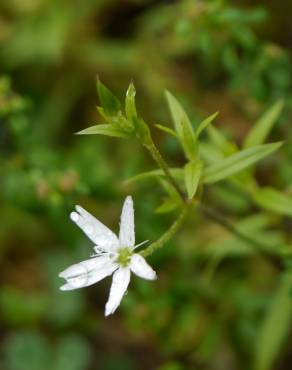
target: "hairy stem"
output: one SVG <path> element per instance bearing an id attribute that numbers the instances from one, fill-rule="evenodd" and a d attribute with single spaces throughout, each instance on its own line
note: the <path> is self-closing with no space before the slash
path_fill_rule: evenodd
<path id="1" fill-rule="evenodd" d="M 177 219 L 176 219 L 167 231 L 157 240 L 151 244 L 144 250 L 140 254 L 144 257 L 146 257 L 150 255 L 155 251 L 160 248 L 174 236 L 183 223 L 186 218 L 187 215 L 190 207 L 190 204 L 186 204 L 183 208 Z"/>

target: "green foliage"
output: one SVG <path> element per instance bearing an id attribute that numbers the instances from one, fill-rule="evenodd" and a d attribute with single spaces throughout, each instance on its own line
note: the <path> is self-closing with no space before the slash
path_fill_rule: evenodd
<path id="1" fill-rule="evenodd" d="M 219 112 L 215 112 L 215 113 L 205 119 L 199 123 L 195 131 L 195 135 L 197 139 L 200 135 L 211 122 L 217 117 L 218 113 Z"/>
<path id="2" fill-rule="evenodd" d="M 71 2 L 38 0 L 28 1 L 1 1 L 0 54 L 0 256 L 2 289 L 0 295 L 1 342 L 1 369 L 6 370 L 99 370 L 147 370 L 151 369 L 176 370 L 241 370 L 248 366 L 253 370 L 289 369 L 291 353 L 291 230 L 292 135 L 291 131 L 292 83 L 291 51 L 283 45 L 289 45 L 291 3 L 287 2 L 280 7 L 274 2 L 262 3 L 260 8 L 251 2 L 207 1 L 150 2 L 145 0 L 128 2 L 78 0 L 73 7 Z M 132 194 L 135 201 L 137 242 L 148 239 L 150 245 L 168 230 L 185 205 L 163 171 L 155 167 L 146 150 L 152 140 L 158 147 L 183 195 L 191 205 L 191 211 L 177 235 L 150 257 L 159 279 L 152 286 L 134 277 L 118 314 L 104 321 L 103 312 L 110 282 L 66 294 L 59 291 L 60 281 L 57 274 L 67 266 L 88 257 L 92 252 L 92 246 L 70 221 L 68 216 L 75 204 L 81 204 L 109 226 L 117 224 L 121 200 L 127 194 Z M 213 208 L 238 231 L 256 241 L 259 246 L 241 239 L 207 216 L 201 209 L 202 205 Z M 261 161 L 252 162 L 270 151 L 279 140 L 286 140 L 279 151 Z M 204 182 L 211 166 L 217 167 L 216 177 L 225 181 Z M 168 94 L 173 130 L 162 93 L 166 87 L 175 95 Z M 91 135 L 96 133 L 108 136 L 114 135 L 114 140 Z M 97 72 L 101 78 L 95 87 L 94 78 Z M 96 89 L 98 97 L 97 112 L 94 104 Z M 80 138 L 74 132 L 92 134 Z M 210 113 L 219 110 L 220 117 Z"/>
<path id="3" fill-rule="evenodd" d="M 279 149 L 282 143 L 278 143 L 259 145 L 240 151 L 234 154 L 206 167 L 204 173 L 204 183 L 212 183 L 217 182 L 228 177 L 232 176 L 237 173 L 254 164 L 260 160 L 271 154 L 278 149 Z"/>
<path id="4" fill-rule="evenodd" d="M 98 79 L 97 84 L 97 90 L 100 102 L 103 109 L 106 115 L 111 116 L 113 116 L 119 113 L 121 109 L 121 105 L 117 98 L 113 95 L 111 91 Z"/>
<path id="5" fill-rule="evenodd" d="M 93 134 L 109 136 L 123 138 L 127 138 L 127 134 L 120 128 L 118 127 L 114 124 L 99 124 L 101 125 L 96 125 L 83 130 L 77 133 L 80 135 L 93 135 Z"/>
<path id="6" fill-rule="evenodd" d="M 185 165 L 184 170 L 184 176 L 185 184 L 189 200 L 193 198 L 197 190 L 199 183 L 202 171 L 202 162 L 200 161 L 192 161 L 194 162 L 189 162 Z"/>
<path id="7" fill-rule="evenodd" d="M 191 123 L 187 115 L 182 107 L 173 95 L 168 91 L 166 91 L 166 97 L 168 102 L 174 125 L 176 133 L 181 144 L 184 150 L 186 157 L 191 161 L 197 159 L 197 145 L 193 128 Z"/>
<path id="8" fill-rule="evenodd" d="M 46 338 L 40 332 L 34 332 L 25 331 L 15 334 L 11 334 L 7 339 L 4 349 L 4 365 L 7 370 L 44 370 L 53 368 L 57 370 L 84 370 L 88 368 L 90 353 L 90 348 L 86 340 L 77 335 L 71 335 L 61 336 L 59 340 L 52 346 Z"/>
<path id="9" fill-rule="evenodd" d="M 276 122 L 283 108 L 283 101 L 280 100 L 273 105 L 255 124 L 249 132 L 245 139 L 244 143 L 244 147 L 246 148 L 262 144 L 264 143 L 273 126 Z"/>
<path id="10" fill-rule="evenodd" d="M 266 187 L 267 188 L 261 188 L 256 190 L 253 194 L 256 203 L 261 207 L 270 211 L 278 213 L 283 215 L 292 216 L 292 197 L 281 192 L 275 189 Z"/>
<path id="11" fill-rule="evenodd" d="M 136 109 L 135 100 L 136 91 L 134 86 L 133 83 L 131 83 L 128 88 L 126 94 L 125 105 L 125 109 L 126 115 L 128 120 L 131 121 L 137 118 L 137 113 Z"/>
<path id="12" fill-rule="evenodd" d="M 292 313 L 291 286 L 291 276 L 284 276 L 274 296 L 268 309 L 257 337 L 257 349 L 255 357 L 255 361 L 254 370 L 268 370 L 273 369 L 274 363 L 278 356 L 281 347 L 289 332 L 289 327 L 291 323 Z"/>

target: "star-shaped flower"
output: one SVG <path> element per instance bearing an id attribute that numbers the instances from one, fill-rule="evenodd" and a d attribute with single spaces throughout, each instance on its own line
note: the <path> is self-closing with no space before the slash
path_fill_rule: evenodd
<path id="1" fill-rule="evenodd" d="M 119 239 L 113 232 L 80 206 L 76 206 L 76 212 L 72 212 L 70 216 L 71 220 L 77 224 L 83 231 L 95 244 L 94 250 L 96 254 L 89 259 L 73 265 L 68 268 L 59 274 L 60 277 L 66 279 L 66 283 L 60 289 L 64 291 L 86 287 L 98 282 L 108 276 L 113 275 L 109 298 L 106 304 L 105 311 L 105 316 L 113 314 L 119 305 L 126 291 L 129 284 L 131 271 L 140 277 L 148 280 L 152 280 L 156 279 L 156 273 L 147 263 L 143 257 L 133 250 L 144 243 L 135 246 L 134 214 L 133 203 L 133 199 L 129 196 L 125 199 L 121 215 Z"/>

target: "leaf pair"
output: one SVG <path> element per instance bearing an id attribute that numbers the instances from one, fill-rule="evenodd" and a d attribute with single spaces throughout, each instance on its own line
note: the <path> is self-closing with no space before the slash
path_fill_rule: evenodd
<path id="1" fill-rule="evenodd" d="M 179 102 L 177 100 L 169 91 L 166 91 L 166 96 L 173 121 L 175 131 L 172 130 L 164 126 L 157 125 L 157 127 L 177 137 L 182 146 L 183 150 L 188 161 L 184 168 L 184 180 L 189 200 L 193 198 L 197 190 L 201 176 L 203 167 L 203 163 L 200 159 L 199 152 L 198 139 L 201 133 L 213 120 L 218 115 L 216 113 L 208 117 L 199 124 L 195 131 L 186 113 Z"/>
<path id="2" fill-rule="evenodd" d="M 198 159 L 198 139 L 200 135 L 203 131 L 214 119 L 218 115 L 218 111 L 205 119 L 199 124 L 195 130 L 194 129 L 186 113 L 181 105 L 173 95 L 168 91 L 166 91 L 166 96 L 171 114 L 173 120 L 175 131 L 172 130 L 167 127 L 159 125 L 155 125 L 159 128 L 177 137 L 181 144 L 184 151 L 186 157 L 189 161 L 193 161 Z"/>
<path id="3" fill-rule="evenodd" d="M 224 158 L 219 161 L 209 165 L 202 169 L 202 165 L 201 161 L 193 162 L 188 162 L 184 169 L 184 176 L 186 183 L 196 184 L 200 173 L 202 177 L 202 181 L 206 184 L 215 183 L 230 177 L 238 173 L 277 150 L 282 144 L 281 142 L 277 143 L 260 145 L 240 151 L 230 156 Z M 163 170 L 155 170 L 153 171 L 146 172 L 135 176 L 127 181 L 137 181 L 150 177 L 163 176 Z M 182 181 L 182 170 L 178 168 L 171 169 L 171 174 L 177 179 Z M 186 187 L 192 188 L 190 185 Z"/>

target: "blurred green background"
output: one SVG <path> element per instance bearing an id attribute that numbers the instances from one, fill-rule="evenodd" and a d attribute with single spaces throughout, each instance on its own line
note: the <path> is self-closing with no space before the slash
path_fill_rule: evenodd
<path id="1" fill-rule="evenodd" d="M 285 108 L 272 134 L 272 141 L 285 139 L 285 148 L 258 167 L 257 178 L 260 184 L 274 186 L 292 195 L 292 130 L 290 121 L 292 108 L 291 61 L 292 33 L 290 1 L 236 1 L 74 0 L 1 0 L 0 5 L 0 268 L 1 370 L 289 370 L 292 362 L 292 333 L 290 329 L 292 316 L 291 279 L 289 272 L 282 273 L 224 230 L 199 214 L 193 216 L 175 238 L 149 259 L 159 278 L 155 283 L 133 278 L 129 291 L 117 313 L 105 320 L 103 312 L 110 284 L 110 278 L 90 288 L 65 293 L 58 290 L 62 282 L 56 275 L 66 267 L 89 256 L 93 246 L 67 217 L 75 204 L 81 204 L 116 232 L 124 195 L 132 194 L 135 201 L 137 241 L 154 240 L 164 232 L 176 214 L 159 215 L 154 212 L 162 194 L 155 182 L 125 186 L 126 178 L 155 166 L 136 142 L 92 136 L 73 136 L 74 132 L 99 122 L 95 84 L 96 74 L 122 99 L 130 80 L 135 82 L 139 110 L 148 123 L 169 124 L 170 120 L 163 94 L 165 87 L 173 92 L 183 104 L 193 120 L 220 110 L 216 125 L 239 144 L 252 124 L 278 98 L 285 99 Z M 239 225 L 242 229 L 268 243 L 291 242 L 292 219 L 260 210 L 245 197 L 220 183 L 207 192 L 206 200 Z M 159 132 L 153 125 L 153 137 L 172 164 L 181 164 L 182 155 L 176 141 Z"/>

